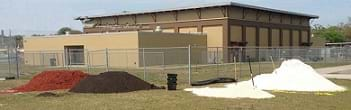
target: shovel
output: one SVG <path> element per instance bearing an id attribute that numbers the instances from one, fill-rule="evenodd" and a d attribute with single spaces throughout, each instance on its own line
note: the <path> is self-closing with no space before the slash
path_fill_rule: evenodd
<path id="1" fill-rule="evenodd" d="M 247 56 L 249 62 L 250 74 L 253 86 L 254 87 L 255 87 L 255 83 L 254 82 L 252 69 L 251 64 L 250 56 Z"/>

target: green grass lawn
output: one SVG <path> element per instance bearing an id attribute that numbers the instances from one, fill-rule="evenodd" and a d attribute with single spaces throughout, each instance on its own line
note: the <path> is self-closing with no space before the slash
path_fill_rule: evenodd
<path id="1" fill-rule="evenodd" d="M 305 93 L 301 92 L 297 93 L 283 93 L 269 92 L 276 96 L 276 98 L 259 100 L 251 99 L 233 99 L 215 98 L 199 97 L 187 92 L 180 90 L 176 91 L 156 90 L 152 90 L 148 91 L 140 91 L 127 93 L 111 94 L 81 94 L 71 93 L 64 91 L 55 91 L 61 97 L 37 97 L 38 92 L 21 94 L 16 94 L 0 95 L 0 109 L 3 110 L 123 110 L 127 109 L 132 110 L 162 110 L 166 109 L 171 110 L 351 110 L 351 91 L 342 92 L 336 93 L 332 96 L 320 96 L 313 93 Z M 7 89 L 24 83 L 26 80 L 15 80 L 13 81 L 6 81 L 0 82 L 0 89 Z M 340 85 L 351 88 L 351 80 L 332 80 Z M 181 89 L 185 88 L 181 85 Z"/>

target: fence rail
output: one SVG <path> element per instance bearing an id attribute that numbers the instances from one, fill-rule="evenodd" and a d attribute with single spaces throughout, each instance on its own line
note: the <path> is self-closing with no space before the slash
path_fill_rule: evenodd
<path id="1" fill-rule="evenodd" d="M 227 77 L 239 79 L 244 79 L 248 77 L 248 56 L 251 59 L 254 73 L 257 74 L 269 73 L 279 66 L 282 61 L 289 59 L 299 59 L 316 67 L 327 65 L 341 65 L 350 63 L 351 59 L 351 48 L 345 47 L 311 48 L 290 48 L 282 47 L 278 48 L 246 47 L 190 47 L 158 48 L 117 49 L 89 50 L 85 49 L 53 50 L 47 51 L 27 51 L 11 55 L 0 59 L 1 67 L 7 67 L 8 72 L 0 71 L 1 75 L 16 75 L 12 68 L 19 68 L 18 72 L 22 75 L 31 75 L 45 70 L 60 69 L 81 70 L 91 74 L 97 74 L 106 71 L 126 71 L 132 73 L 145 80 L 156 83 L 165 83 L 165 78 L 167 73 L 174 73 L 178 74 L 179 83 L 187 84 L 195 81 L 218 77 Z"/>

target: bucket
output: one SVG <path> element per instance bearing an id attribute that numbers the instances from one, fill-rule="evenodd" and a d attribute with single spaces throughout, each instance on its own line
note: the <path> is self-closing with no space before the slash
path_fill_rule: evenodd
<path id="1" fill-rule="evenodd" d="M 177 74 L 167 74 L 167 86 L 168 90 L 176 90 L 177 84 Z"/>

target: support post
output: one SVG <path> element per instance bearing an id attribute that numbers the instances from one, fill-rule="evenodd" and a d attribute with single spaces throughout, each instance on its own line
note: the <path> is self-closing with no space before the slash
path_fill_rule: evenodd
<path id="1" fill-rule="evenodd" d="M 8 61 L 8 71 L 10 75 L 11 72 L 11 63 L 10 52 L 10 48 L 11 47 L 7 46 L 7 53 L 8 57 L 7 55 Z"/>
<path id="2" fill-rule="evenodd" d="M 216 69 L 217 77 L 219 77 L 219 47 L 216 47 Z"/>
<path id="3" fill-rule="evenodd" d="M 324 63 L 327 63 L 327 49 L 328 48 L 324 47 Z"/>
<path id="4" fill-rule="evenodd" d="M 278 47 L 278 62 L 281 58 L 281 48 L 283 47 Z"/>
<path id="5" fill-rule="evenodd" d="M 42 66 L 44 70 L 45 68 L 45 64 L 44 60 L 45 58 L 44 54 L 41 50 L 40 52 L 41 58 L 41 68 Z"/>
<path id="6" fill-rule="evenodd" d="M 191 45 L 189 45 L 188 48 L 188 82 L 190 86 L 191 84 Z"/>
<path id="7" fill-rule="evenodd" d="M 71 69 L 69 68 L 73 65 L 72 62 L 72 53 L 70 49 L 65 50 L 67 51 L 68 56 L 67 65 L 69 71 Z"/>
<path id="8" fill-rule="evenodd" d="M 165 74 L 165 54 L 166 53 L 162 52 L 162 60 L 163 58 L 162 62 L 162 66 L 163 74 Z"/>
<path id="9" fill-rule="evenodd" d="M 87 63 L 88 73 L 91 73 L 91 69 L 90 58 L 90 53 L 87 49 Z"/>
<path id="10" fill-rule="evenodd" d="M 146 80 L 146 67 L 145 54 L 145 48 L 142 48 L 142 54 L 143 60 L 143 64 L 144 72 L 143 70 L 144 76 L 144 80 Z"/>
<path id="11" fill-rule="evenodd" d="M 15 46 L 16 44 L 15 48 L 15 52 L 16 58 L 15 56 L 16 62 L 16 74 L 18 80 L 20 77 L 19 69 L 19 65 L 18 52 L 18 47 L 17 49 L 18 45 L 17 42 L 17 38 L 15 38 Z"/>
<path id="12" fill-rule="evenodd" d="M 66 53 L 64 48 L 61 58 L 62 56 L 62 67 L 65 68 L 66 64 Z M 34 60 L 35 62 L 34 57 L 33 55 L 33 57 L 33 63 L 35 64 Z"/>
<path id="13" fill-rule="evenodd" d="M 255 50 L 258 50 L 258 67 L 259 65 L 258 71 L 260 72 L 258 72 L 260 76 L 261 72 L 261 50 L 259 49 L 265 49 L 263 48 L 259 48 L 255 47 L 258 48 Z"/>
<path id="14" fill-rule="evenodd" d="M 239 72 L 239 76 L 238 80 L 241 78 L 242 74 L 242 69 L 243 55 L 243 47 L 240 47 L 239 60 L 239 67 L 240 71 Z"/>
<path id="15" fill-rule="evenodd" d="M 109 71 L 109 57 L 108 48 L 105 49 L 105 53 L 106 67 L 106 71 Z"/>

